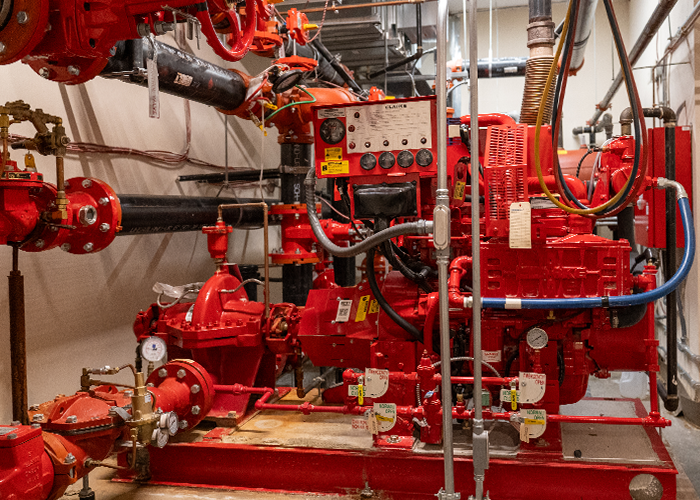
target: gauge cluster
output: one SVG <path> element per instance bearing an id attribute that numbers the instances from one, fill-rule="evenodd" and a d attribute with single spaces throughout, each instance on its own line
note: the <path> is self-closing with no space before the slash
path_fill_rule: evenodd
<path id="1" fill-rule="evenodd" d="M 436 102 L 434 96 L 414 98 L 359 102 L 332 106 L 319 106 L 314 108 L 315 155 L 318 177 L 347 177 L 385 175 L 400 177 L 412 173 L 427 173 L 436 171 L 437 164 L 435 124 L 436 120 Z"/>

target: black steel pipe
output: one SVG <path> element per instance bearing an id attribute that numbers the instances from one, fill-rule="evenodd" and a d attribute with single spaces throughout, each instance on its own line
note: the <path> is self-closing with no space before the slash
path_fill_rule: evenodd
<path id="1" fill-rule="evenodd" d="M 139 195 L 117 195 L 122 209 L 122 229 L 117 235 L 147 234 L 192 231 L 197 231 L 206 226 L 214 225 L 218 217 L 218 206 L 222 204 L 237 204 L 254 202 L 259 200 L 228 198 L 167 196 Z M 264 222 L 263 208 L 256 207 L 239 207 L 227 208 L 223 210 L 223 218 L 226 223 L 234 228 L 247 229 L 262 227 Z"/>
<path id="2" fill-rule="evenodd" d="M 529 8 L 529 22 L 531 23 L 542 20 L 551 20 L 552 15 L 551 0 L 529 0 L 528 4 Z"/>
<path id="3" fill-rule="evenodd" d="M 18 267 L 18 260 L 19 244 L 11 244 L 13 249 L 12 260 L 12 269 L 8 277 L 9 293 L 10 337 L 10 349 L 12 396 L 13 420 L 18 421 L 25 425 L 29 424 L 28 413 L 26 352 L 25 298 L 24 291 L 24 278 Z"/>
<path id="4" fill-rule="evenodd" d="M 629 61 L 631 66 L 634 66 L 657 32 L 659 28 L 675 5 L 678 0 L 661 0 L 646 23 L 633 47 L 629 53 Z M 623 79 L 622 72 L 619 72 L 608 91 L 601 102 L 596 106 L 596 110 L 589 122 L 595 125 L 604 111 L 608 109 L 613 98 L 622 83 Z"/>
<path id="5" fill-rule="evenodd" d="M 182 175 L 177 178 L 178 182 L 186 182 L 191 181 L 213 183 L 221 183 L 226 181 L 226 173 L 209 173 L 207 174 L 202 174 Z M 251 182 L 258 181 L 260 177 L 260 170 L 228 170 L 228 182 Z M 263 172 L 263 179 L 279 179 L 281 174 L 278 169 L 265 169 Z"/>
<path id="6" fill-rule="evenodd" d="M 354 91 L 358 93 L 362 93 L 362 89 L 352 76 L 349 75 L 345 69 L 318 38 L 310 42 L 310 45 L 316 49 L 331 65 L 335 71 L 339 74 L 345 83 Z"/>
<path id="7" fill-rule="evenodd" d="M 117 42 L 115 55 L 110 58 L 107 65 L 100 76 L 107 78 L 119 78 L 131 83 L 147 87 L 148 83 L 145 71 L 147 59 L 152 59 L 155 51 L 158 70 L 159 89 L 163 92 L 214 107 L 226 111 L 234 110 L 244 102 L 247 90 L 245 83 L 239 74 L 225 69 L 158 41 L 152 43 L 137 39 Z"/>
<path id="8" fill-rule="evenodd" d="M 669 411 L 677 410 L 679 402 L 677 376 L 678 371 L 677 358 L 677 292 L 673 291 L 666 297 L 667 321 L 666 327 L 667 347 L 667 371 L 666 376 L 667 396 L 664 400 L 664 406 Z M 675 193 L 671 190 L 666 190 L 666 225 L 665 280 L 669 281 L 675 273 L 677 267 L 676 252 L 676 204 Z M 665 178 L 675 181 L 675 123 L 670 127 L 667 122 L 665 129 Z"/>

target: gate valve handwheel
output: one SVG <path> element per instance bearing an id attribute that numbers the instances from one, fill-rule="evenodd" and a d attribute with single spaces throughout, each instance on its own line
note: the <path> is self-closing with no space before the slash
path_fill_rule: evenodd
<path id="1" fill-rule="evenodd" d="M 257 0 L 245 0 L 245 16 L 241 16 L 241 23 L 239 23 L 238 15 L 234 9 L 210 13 L 208 5 L 204 2 L 197 4 L 197 11 L 196 16 L 201 25 L 201 31 L 216 54 L 225 60 L 234 62 L 243 58 L 248 51 L 254 37 L 257 21 Z M 221 41 L 213 25 L 211 15 L 224 14 L 223 18 L 220 22 L 228 22 L 231 29 L 226 40 L 231 49 L 225 47 Z"/>
<path id="2" fill-rule="evenodd" d="M 286 65 L 291 69 L 298 69 L 306 72 L 314 70 L 318 66 L 318 62 L 314 59 L 292 55 L 287 57 L 281 58 L 275 61 L 275 64 Z"/>
<path id="3" fill-rule="evenodd" d="M 290 8 L 287 14 L 286 26 L 290 37 L 298 43 L 303 46 L 309 41 L 308 36 L 308 31 L 311 29 L 316 29 L 319 27 L 314 24 L 309 24 L 307 15 L 294 8 Z"/>
<path id="4" fill-rule="evenodd" d="M 232 227 L 226 225 L 224 221 L 218 220 L 215 226 L 208 226 L 203 228 L 202 232 L 207 235 L 208 243 L 208 250 L 213 260 L 225 260 L 228 247 L 228 234 L 232 232 Z"/>

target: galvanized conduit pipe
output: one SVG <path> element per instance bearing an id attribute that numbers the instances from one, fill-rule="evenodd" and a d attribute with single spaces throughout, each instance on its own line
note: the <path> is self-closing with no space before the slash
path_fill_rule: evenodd
<path id="1" fill-rule="evenodd" d="M 661 0 L 651 15 L 629 54 L 629 59 L 630 65 L 634 66 L 657 32 L 659 28 L 675 5 L 678 0 Z M 596 110 L 589 122 L 590 124 L 595 125 L 598 121 L 604 111 L 608 109 L 613 98 L 622 83 L 623 79 L 622 72 L 619 72 L 608 91 L 601 102 L 597 105 Z"/>
<path id="2" fill-rule="evenodd" d="M 683 24 L 671 39 L 662 56 L 660 57 L 655 65 L 656 68 L 663 63 L 669 55 L 677 49 L 682 41 L 686 39 L 689 34 L 693 31 L 694 24 L 700 15 L 700 3 L 696 3 L 691 13 Z"/>
<path id="3" fill-rule="evenodd" d="M 675 411 L 679 406 L 677 377 L 678 373 L 677 348 L 677 294 L 675 290 L 668 294 L 666 299 L 667 311 L 666 329 L 667 351 L 667 363 L 666 386 L 665 390 L 660 390 L 665 408 L 669 411 Z M 643 108 L 643 116 L 661 119 L 664 124 L 665 146 L 665 178 L 674 181 L 676 177 L 675 172 L 675 158 L 676 154 L 675 141 L 676 114 L 671 108 L 661 106 L 652 108 Z M 676 251 L 677 241 L 675 192 L 667 189 L 665 194 L 666 206 L 665 218 L 666 226 L 666 250 L 664 260 L 664 275 L 665 281 L 669 281 L 676 271 L 677 266 Z M 632 117 L 631 108 L 627 108 L 619 115 L 623 133 L 630 132 Z"/>
<path id="4" fill-rule="evenodd" d="M 574 74 L 581 68 L 584 62 L 584 57 L 585 49 L 591 33 L 598 0 L 581 0 L 577 20 L 569 73 Z"/>

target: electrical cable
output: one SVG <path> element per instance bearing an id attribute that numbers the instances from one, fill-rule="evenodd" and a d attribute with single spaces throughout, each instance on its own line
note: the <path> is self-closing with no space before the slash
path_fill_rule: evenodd
<path id="1" fill-rule="evenodd" d="M 423 333 L 401 316 L 390 306 L 381 292 L 377 283 L 376 278 L 374 264 L 375 248 L 371 247 L 367 252 L 366 258 L 367 274 L 367 279 L 372 293 L 383 311 L 399 326 L 409 333 L 415 341 L 423 342 Z"/>
<path id="2" fill-rule="evenodd" d="M 569 5 L 562 34 L 562 39 L 559 44 L 546 82 L 540 105 L 536 122 L 535 143 L 535 167 L 538 179 L 541 187 L 546 196 L 558 207 L 569 213 L 584 215 L 594 214 L 614 205 L 623 197 L 624 191 L 618 192 L 613 198 L 597 207 L 585 209 L 575 209 L 561 202 L 550 192 L 545 183 L 542 171 L 540 159 L 540 139 L 544 113 L 547 99 L 556 71 L 558 61 L 559 61 L 564 43 L 564 39 L 570 23 L 572 6 L 573 0 Z M 644 156 L 641 163 L 646 167 L 646 151 L 644 148 Z M 631 176 L 625 184 L 626 186 L 633 181 Z M 635 145 L 635 150 L 641 146 L 638 140 Z M 635 155 L 635 162 L 637 162 L 639 155 Z M 621 49 L 620 52 L 624 51 L 624 45 Z M 636 87 L 632 90 L 636 93 Z M 631 84 L 634 85 L 634 79 Z M 637 104 L 639 102 L 637 95 Z M 641 103 L 639 107 L 641 110 Z"/>
<path id="3" fill-rule="evenodd" d="M 645 177 L 646 171 L 646 148 L 642 148 L 646 135 L 644 123 L 641 119 L 641 106 L 629 62 L 614 14 L 611 4 L 606 9 L 618 52 L 632 109 L 635 122 L 635 157 L 633 169 L 623 188 L 621 200 L 612 205 L 612 207 L 592 217 L 613 216 L 620 212 L 636 195 Z M 583 209 L 589 208 L 582 204 L 571 192 L 569 187 L 565 181 L 559 163 L 555 145 L 558 139 L 564 90 L 571 58 L 571 53 L 570 49 L 573 42 L 573 35 L 570 29 L 566 35 L 564 62 L 561 66 L 554 101 L 555 117 L 552 136 L 553 152 L 553 163 L 556 174 L 555 178 L 558 190 L 565 202 L 575 205 Z M 637 173 L 640 163 L 640 149 L 642 149 L 642 159 L 643 171 L 638 177 Z M 575 19 L 571 26 L 575 28 Z M 576 0 L 575 10 L 578 5 L 578 0 Z M 629 194 L 634 187 L 634 192 Z"/>
<path id="4" fill-rule="evenodd" d="M 597 148 L 595 148 L 589 147 L 586 152 L 581 158 L 578 163 L 576 173 L 576 178 L 579 178 L 580 173 L 582 166 L 583 161 L 592 153 L 597 151 Z"/>

